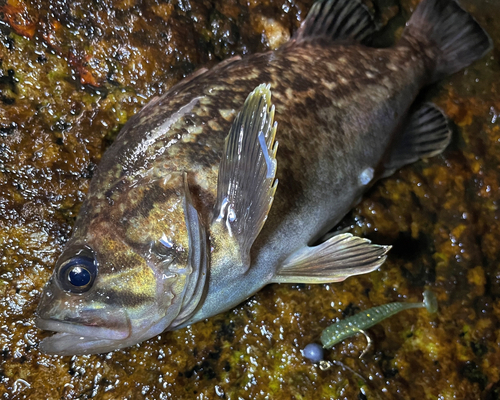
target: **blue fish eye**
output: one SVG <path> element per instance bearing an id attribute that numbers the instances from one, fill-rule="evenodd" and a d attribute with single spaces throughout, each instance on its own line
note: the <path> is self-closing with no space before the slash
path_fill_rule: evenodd
<path id="1" fill-rule="evenodd" d="M 89 271 L 84 267 L 80 266 L 75 266 L 69 271 L 68 275 L 68 279 L 71 284 L 78 287 L 87 285 L 90 281 L 91 279 L 91 275 Z"/>
<path id="2" fill-rule="evenodd" d="M 86 254 L 79 253 L 68 260 L 61 264 L 58 274 L 57 274 L 59 283 L 62 289 L 71 293 L 82 293 L 88 291 L 92 286 L 97 274 L 97 265 L 92 255 L 87 256 Z"/>

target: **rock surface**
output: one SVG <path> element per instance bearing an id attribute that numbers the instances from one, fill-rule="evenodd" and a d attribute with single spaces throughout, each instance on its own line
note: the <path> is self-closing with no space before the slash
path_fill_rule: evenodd
<path id="1" fill-rule="evenodd" d="M 270 285 L 233 310 L 182 330 L 167 333 L 132 348 L 101 355 L 78 357 L 47 356 L 38 352 L 38 342 L 49 333 L 34 328 L 34 313 L 43 287 L 67 238 L 98 160 L 126 120 L 146 102 L 201 66 L 209 66 L 233 55 L 258 52 L 277 47 L 295 31 L 312 4 L 312 0 L 219 1 L 191 0 L 75 0 L 0 0 L 0 395 L 6 399 L 140 399 L 322 399 L 500 399 L 500 214 L 499 207 L 500 163 L 500 8 L 495 0 L 465 0 L 461 2 L 490 34 L 497 49 L 466 70 L 430 88 L 424 97 L 437 103 L 453 120 L 455 134 L 451 145 L 442 156 L 407 167 L 377 185 L 341 224 L 357 234 L 394 247 L 386 263 L 376 272 L 331 285 Z M 362 335 L 350 339 L 325 352 L 325 359 L 337 361 L 329 370 L 322 370 L 303 357 L 299 349 L 314 341 L 333 320 L 373 306 L 395 301 L 420 301 L 424 287 L 436 292 L 439 302 L 439 313 L 433 316 L 421 309 L 400 313 L 369 330 L 375 345 L 362 359 L 358 358 L 366 343 Z M 390 43 L 397 37 L 418 0 L 373 0 L 379 18 L 387 24 L 374 43 Z"/>

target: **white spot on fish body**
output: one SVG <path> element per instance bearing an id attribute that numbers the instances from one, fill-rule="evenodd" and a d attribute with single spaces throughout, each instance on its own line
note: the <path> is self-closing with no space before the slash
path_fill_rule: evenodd
<path id="1" fill-rule="evenodd" d="M 323 86 L 325 86 L 328 90 L 332 91 L 333 90 L 337 87 L 337 84 L 335 82 L 331 82 L 323 80 L 322 81 Z"/>
<path id="2" fill-rule="evenodd" d="M 232 121 L 236 113 L 237 112 L 233 109 L 220 109 L 219 112 L 222 118 L 227 121 Z"/>
<path id="3" fill-rule="evenodd" d="M 328 69 L 332 72 L 337 72 L 337 68 L 335 67 L 336 66 L 330 63 L 327 64 Z"/>
<path id="4" fill-rule="evenodd" d="M 358 178 L 358 182 L 362 185 L 364 186 L 368 184 L 372 181 L 374 174 L 374 169 L 371 167 L 367 167 L 359 174 Z"/>
<path id="5" fill-rule="evenodd" d="M 199 126 L 194 126 L 187 128 L 187 130 L 190 134 L 197 135 L 202 133 L 203 131 L 203 126 L 201 125 L 197 125 Z"/>
<path id="6" fill-rule="evenodd" d="M 395 72 L 398 71 L 398 67 L 394 64 L 392 63 L 388 63 L 387 66 L 388 69 Z"/>
<path id="7" fill-rule="evenodd" d="M 184 133 L 182 136 L 182 140 L 184 143 L 188 143 L 193 142 L 196 140 L 196 135 L 193 135 L 192 132 L 187 131 L 190 133 Z"/>
<path id="8" fill-rule="evenodd" d="M 223 91 L 227 88 L 225 86 L 221 85 L 214 85 L 208 89 L 208 93 L 211 94 L 215 94 L 218 92 Z M 201 102 L 202 104 L 206 104 L 210 105 L 211 103 L 211 99 L 208 97 L 204 97 Z"/>
<path id="9" fill-rule="evenodd" d="M 209 128 L 215 131 L 219 131 L 223 129 L 221 127 L 215 120 L 211 120 L 207 122 L 209 123 L 208 124 Z"/>

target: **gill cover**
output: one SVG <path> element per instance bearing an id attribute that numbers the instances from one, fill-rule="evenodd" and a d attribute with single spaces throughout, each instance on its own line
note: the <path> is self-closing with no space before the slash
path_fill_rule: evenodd
<path id="1" fill-rule="evenodd" d="M 174 328 L 182 324 L 192 316 L 196 311 L 206 291 L 208 260 L 206 230 L 201 222 L 197 211 L 193 205 L 191 198 L 187 180 L 187 174 L 183 172 L 184 188 L 184 209 L 189 241 L 188 264 L 192 270 L 186 285 L 183 301 L 179 314 L 169 327 Z"/>

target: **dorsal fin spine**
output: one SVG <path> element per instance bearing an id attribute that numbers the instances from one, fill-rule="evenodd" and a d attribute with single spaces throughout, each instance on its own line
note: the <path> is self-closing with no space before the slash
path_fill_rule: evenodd
<path id="1" fill-rule="evenodd" d="M 372 15 L 366 6 L 359 0 L 319 0 L 313 6 L 295 36 L 295 41 L 301 41 L 321 38 L 342 41 L 354 41 L 361 42 L 365 40 L 376 28 Z"/>

